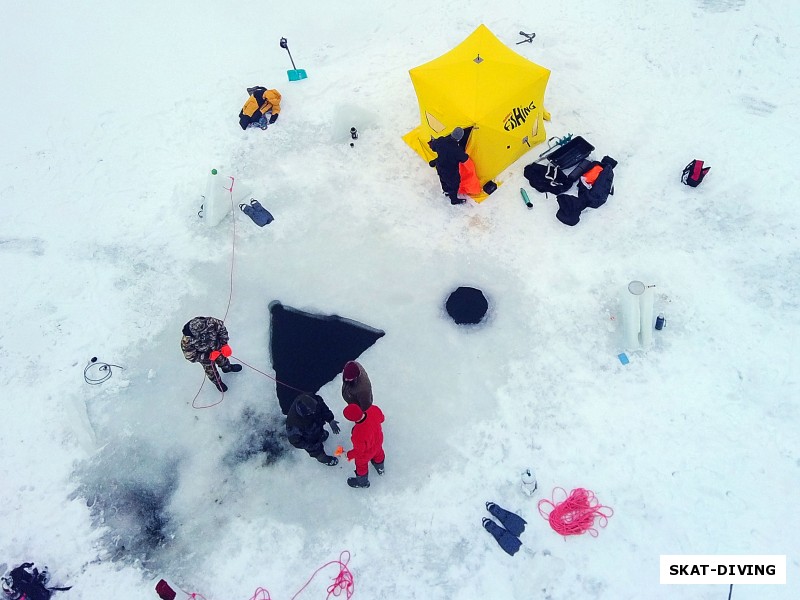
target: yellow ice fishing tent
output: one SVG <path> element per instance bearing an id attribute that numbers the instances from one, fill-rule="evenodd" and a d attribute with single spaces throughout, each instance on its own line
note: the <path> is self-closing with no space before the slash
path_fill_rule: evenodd
<path id="1" fill-rule="evenodd" d="M 429 139 L 449 134 L 455 127 L 462 127 L 469 135 L 465 149 L 475 163 L 477 175 L 482 186 L 493 179 L 530 149 L 546 139 L 543 121 L 550 118 L 543 105 L 545 89 L 551 72 L 519 55 L 504 44 L 484 25 L 480 26 L 460 44 L 442 56 L 409 71 L 419 101 L 421 124 L 403 137 L 404 141 L 427 162 L 436 156 L 428 146 Z"/>

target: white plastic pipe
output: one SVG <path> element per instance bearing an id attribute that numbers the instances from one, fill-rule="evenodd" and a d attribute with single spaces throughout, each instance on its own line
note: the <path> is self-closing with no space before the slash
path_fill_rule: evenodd
<path id="1" fill-rule="evenodd" d="M 231 204 L 229 188 L 231 184 L 231 179 L 222 175 L 215 169 L 209 172 L 203 204 L 203 220 L 207 226 L 213 227 L 219 224 L 230 211 Z"/>
<path id="2" fill-rule="evenodd" d="M 640 296 L 644 293 L 645 287 L 643 283 L 638 281 L 632 281 L 622 295 L 622 302 L 623 328 L 626 348 L 631 349 L 637 349 L 641 346 L 639 336 L 641 325 L 640 302 Z"/>
<path id="3" fill-rule="evenodd" d="M 642 347 L 647 347 L 652 344 L 653 340 L 654 318 L 654 292 L 650 286 L 639 296 L 640 310 L 640 342 Z"/>

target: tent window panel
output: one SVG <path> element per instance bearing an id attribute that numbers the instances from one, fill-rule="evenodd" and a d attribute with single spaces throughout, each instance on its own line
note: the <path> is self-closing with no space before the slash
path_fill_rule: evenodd
<path id="1" fill-rule="evenodd" d="M 428 123 L 429 127 L 437 133 L 441 133 L 445 129 L 445 125 L 429 112 L 426 112 L 426 119 Z"/>
<path id="2" fill-rule="evenodd" d="M 539 128 L 539 121 L 541 117 L 541 112 L 533 122 L 532 129 L 532 137 L 534 138 L 537 136 Z"/>

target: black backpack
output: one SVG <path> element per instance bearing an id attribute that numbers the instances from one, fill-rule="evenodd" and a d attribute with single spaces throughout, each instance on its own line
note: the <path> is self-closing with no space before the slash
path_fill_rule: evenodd
<path id="1" fill-rule="evenodd" d="M 523 173 L 525 177 L 533 188 L 540 192 L 545 193 L 561 194 L 569 190 L 572 186 L 574 182 L 558 167 L 548 163 L 547 165 L 535 163 L 526 166 Z"/>
<path id="2" fill-rule="evenodd" d="M 704 167 L 704 161 L 697 159 L 695 159 L 688 164 L 684 169 L 681 178 L 682 183 L 691 187 L 696 187 L 699 185 L 710 170 L 710 167 Z"/>
<path id="3" fill-rule="evenodd" d="M 603 168 L 592 185 L 588 187 L 581 181 L 578 185 L 578 196 L 585 201 L 587 206 L 596 209 L 603 205 L 607 200 L 609 196 L 614 194 L 614 173 L 613 168 L 617 166 L 617 161 L 609 156 L 604 156 L 601 161 L 592 163 L 592 166 L 598 165 Z"/>

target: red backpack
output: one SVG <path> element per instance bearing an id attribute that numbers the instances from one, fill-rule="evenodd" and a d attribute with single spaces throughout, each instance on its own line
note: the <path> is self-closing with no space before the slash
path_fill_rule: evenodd
<path id="1" fill-rule="evenodd" d="M 710 167 L 704 167 L 704 161 L 697 159 L 692 161 L 684 168 L 681 179 L 682 183 L 691 187 L 696 187 L 699 185 L 710 170 Z"/>

